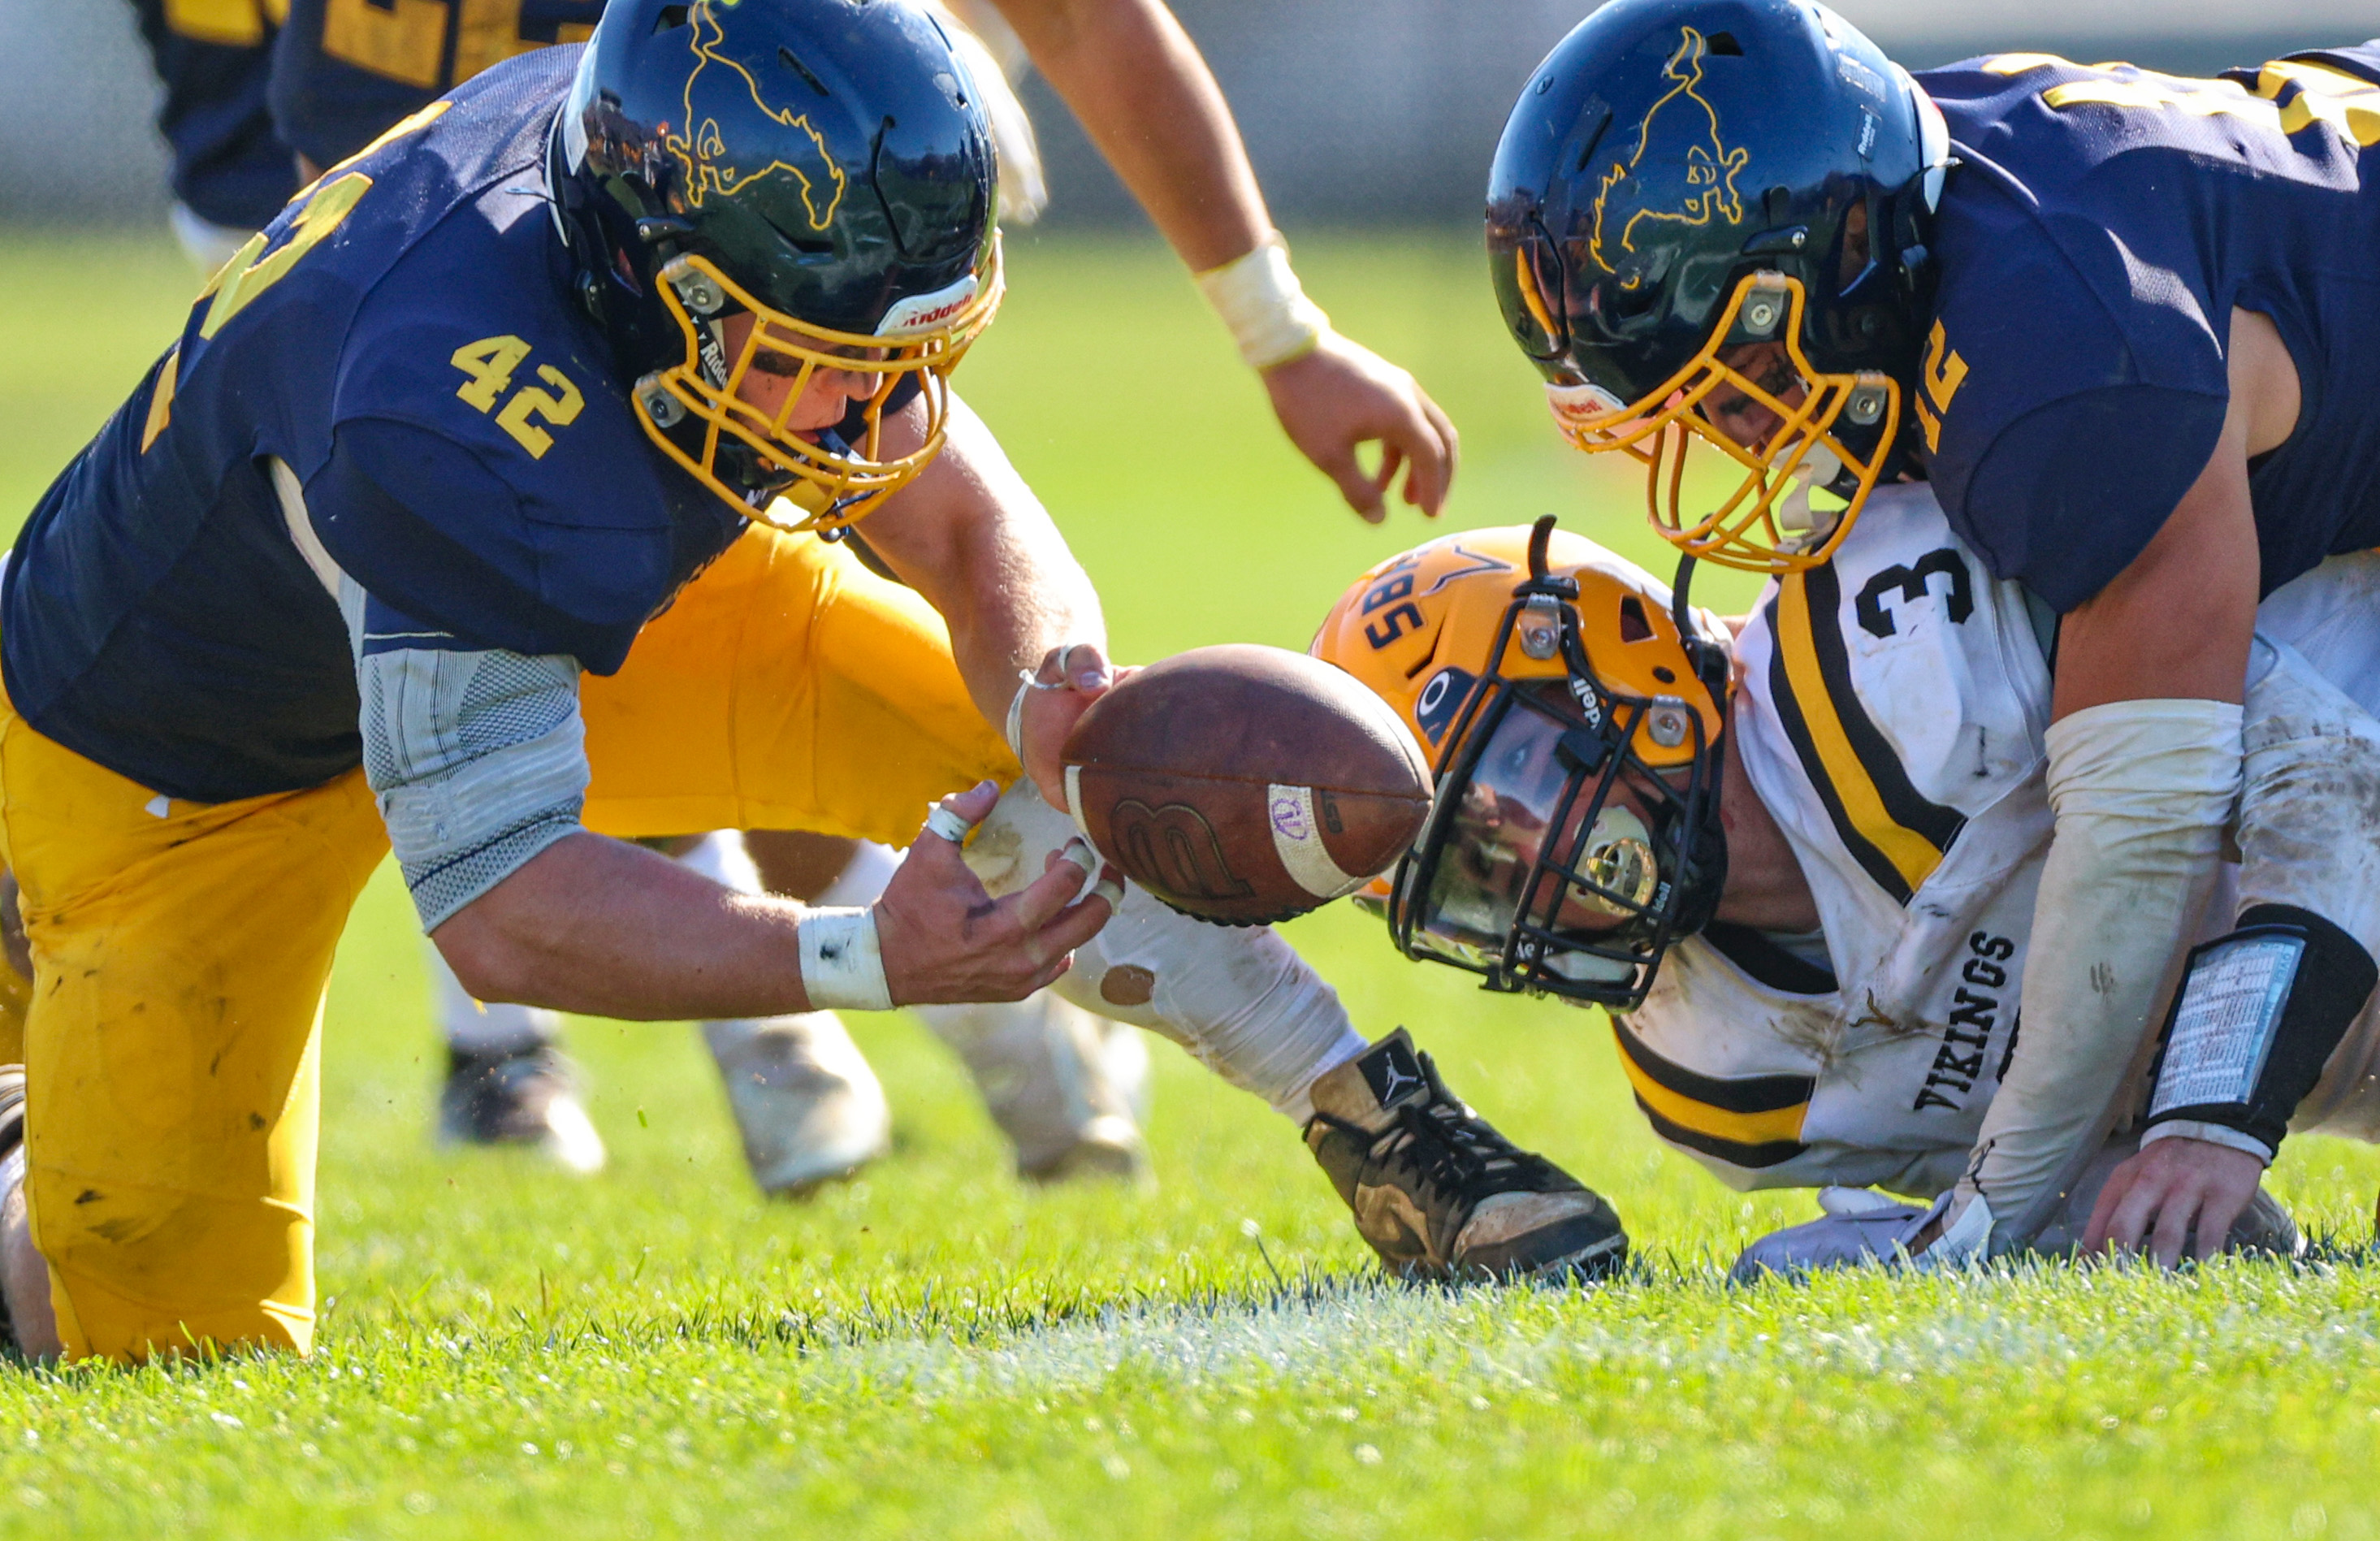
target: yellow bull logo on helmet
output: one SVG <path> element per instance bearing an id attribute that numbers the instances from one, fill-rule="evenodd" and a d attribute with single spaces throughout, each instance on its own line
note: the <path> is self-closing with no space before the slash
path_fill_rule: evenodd
<path id="1" fill-rule="evenodd" d="M 828 152 L 824 136 L 794 108 L 771 105 L 754 69 L 731 55 L 723 11 L 732 13 L 735 0 L 698 0 L 692 12 L 694 65 L 686 83 L 681 133 L 671 133 L 669 124 L 661 125 L 663 143 L 683 168 L 687 203 L 698 209 L 711 193 L 729 195 L 772 175 L 784 174 L 798 181 L 810 228 L 820 231 L 830 226 L 845 188 L 846 175 Z M 769 153 L 787 140 L 787 129 L 796 130 L 815 152 L 798 164 L 773 157 L 757 164 L 737 159 L 738 153 Z"/>
<path id="2" fill-rule="evenodd" d="M 1662 71 L 1672 86 L 1645 111 L 1633 152 L 1624 162 L 1615 162 L 1602 178 L 1595 202 L 1591 253 L 1607 272 L 1619 273 L 1621 254 L 1634 251 L 1633 236 L 1638 223 L 1652 220 L 1700 225 L 1723 217 L 1730 224 L 1742 222 L 1742 203 L 1734 183 L 1748 161 L 1747 150 L 1724 146 L 1718 113 L 1701 93 L 1706 43 L 1701 32 L 1682 26 L 1682 42 Z M 1622 182 L 1633 182 L 1628 201 L 1634 206 L 1617 234 L 1618 253 L 1607 251 L 1606 204 Z M 1631 275 L 1622 285 L 1633 288 L 1640 275 Z"/>

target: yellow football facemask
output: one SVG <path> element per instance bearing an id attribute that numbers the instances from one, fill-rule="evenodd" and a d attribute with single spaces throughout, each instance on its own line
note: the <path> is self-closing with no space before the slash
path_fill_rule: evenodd
<path id="1" fill-rule="evenodd" d="M 950 407 L 949 375 L 992 319 L 1005 292 L 997 236 L 982 274 L 940 293 L 896 304 L 875 336 L 817 327 L 762 304 L 701 255 L 680 255 L 660 270 L 659 297 L 685 336 L 685 359 L 640 379 L 633 391 L 640 423 L 664 454 L 746 516 L 788 530 L 838 529 L 865 516 L 925 468 L 943 445 Z M 874 389 L 858 406 L 865 429 L 856 443 L 807 437 L 788 421 L 820 370 L 874 378 Z M 889 459 L 882 455 L 883 414 L 899 384 L 915 376 L 926 413 L 924 439 L 913 451 Z M 741 391 L 763 354 L 794 363 L 781 404 L 771 412 L 743 399 Z M 772 485 L 740 487 L 721 473 L 722 457 L 754 456 Z M 735 358 L 727 357 L 720 319 L 740 309 L 755 322 Z"/>
<path id="2" fill-rule="evenodd" d="M 1743 570 L 1777 575 L 1818 565 L 1831 556 L 1882 473 L 1899 428 L 1900 386 L 1885 373 L 1827 374 L 1813 368 L 1799 344 L 1806 300 L 1800 280 L 1767 271 L 1743 277 L 1700 351 L 1670 379 L 1631 404 L 1592 385 L 1548 385 L 1548 400 L 1559 429 L 1573 446 L 1586 453 L 1623 452 L 1647 466 L 1648 520 L 1664 539 L 1687 555 Z M 1723 389 L 1772 414 L 1778 424 L 1756 449 L 1737 443 L 1704 414 Z M 1717 451 L 1743 472 L 1733 491 L 1706 514 L 1689 514 L 1689 504 L 1702 502 L 1686 484 L 1689 467 L 1712 465 L 1710 455 L 1692 454 L 1696 444 Z M 1762 341 L 1779 345 L 1797 383 L 1779 394 L 1721 359 L 1722 353 Z M 1856 453 L 1837 431 L 1847 426 L 1875 448 Z"/>

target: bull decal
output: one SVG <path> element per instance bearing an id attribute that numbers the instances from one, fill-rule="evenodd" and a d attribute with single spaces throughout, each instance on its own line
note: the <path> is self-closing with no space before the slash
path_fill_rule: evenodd
<path id="1" fill-rule="evenodd" d="M 1730 224 L 1742 222 L 1742 203 L 1734 183 L 1748 161 L 1748 150 L 1724 146 L 1718 112 L 1701 93 L 1706 41 L 1694 28 L 1682 27 L 1682 42 L 1664 67 L 1664 78 L 1674 83 L 1645 113 L 1633 153 L 1625 162 L 1615 162 L 1602 178 L 1593 208 L 1592 256 L 1609 272 L 1618 273 L 1617 254 L 1607 252 L 1606 206 L 1615 188 L 1624 182 L 1634 181 L 1628 201 L 1635 206 L 1616 235 L 1620 252 L 1633 252 L 1633 233 L 1640 222 L 1651 220 L 1702 225 L 1723 216 Z"/>
<path id="2" fill-rule="evenodd" d="M 772 175 L 785 174 L 798 181 L 811 230 L 825 230 L 831 224 L 845 189 L 846 175 L 828 153 L 824 136 L 793 108 L 771 105 L 754 69 L 732 55 L 722 9 L 731 10 L 735 0 L 699 0 L 693 9 L 692 48 L 696 59 L 686 84 L 681 133 L 661 125 L 663 144 L 682 167 L 687 203 L 698 209 L 710 194 L 731 195 Z M 816 152 L 798 164 L 776 158 L 756 165 L 731 160 L 729 148 L 772 146 L 785 138 L 781 129 L 798 130 Z"/>

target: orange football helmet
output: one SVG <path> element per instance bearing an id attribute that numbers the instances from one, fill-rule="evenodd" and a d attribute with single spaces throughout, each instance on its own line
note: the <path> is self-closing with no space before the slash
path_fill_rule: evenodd
<path id="1" fill-rule="evenodd" d="M 1729 659 L 1652 576 L 1585 538 L 1557 531 L 1550 515 L 1536 524 L 1447 536 L 1370 569 L 1336 603 L 1311 647 L 1314 654 L 1348 671 L 1392 705 L 1435 756 L 1436 793 L 1429 820 L 1391 880 L 1385 907 L 1400 951 L 1481 974 L 1488 989 L 1550 993 L 1625 1012 L 1641 1002 L 1670 944 L 1708 921 L 1725 876 L 1725 844 L 1717 818 Z"/>

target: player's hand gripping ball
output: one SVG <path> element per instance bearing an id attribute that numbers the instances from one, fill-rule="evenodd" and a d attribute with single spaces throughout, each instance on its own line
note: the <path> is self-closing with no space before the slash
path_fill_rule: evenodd
<path id="1" fill-rule="evenodd" d="M 1104 857 L 1162 902 L 1197 918 L 1232 926 L 1288 919 L 1356 889 L 1394 865 L 1419 832 L 1430 804 L 1430 768 L 1420 747 L 1390 707 L 1346 673 L 1303 654 L 1255 645 L 1225 645 L 1187 651 L 1136 671 L 1091 705 L 1070 734 L 1062 754 L 1067 807 Z"/>

